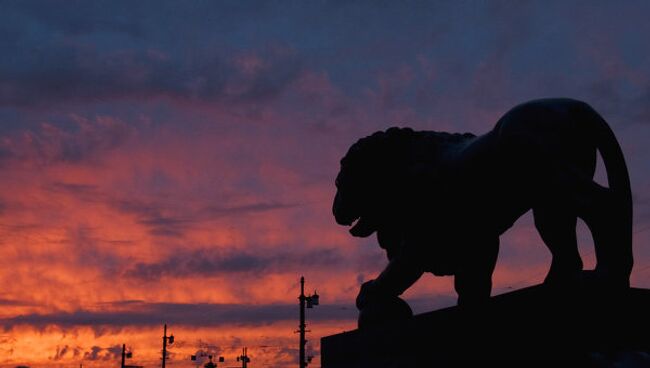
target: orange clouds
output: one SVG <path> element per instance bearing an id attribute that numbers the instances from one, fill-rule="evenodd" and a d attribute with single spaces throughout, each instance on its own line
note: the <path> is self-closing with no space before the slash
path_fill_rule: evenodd
<path id="1" fill-rule="evenodd" d="M 38 331 L 25 327 L 10 338 L 5 335 L 0 336 L 0 353 L 3 357 L 0 366 L 8 366 L 22 364 L 34 367 L 66 367 L 83 365 L 85 367 L 102 367 L 120 365 L 122 343 L 127 345 L 127 350 L 132 352 L 133 356 L 126 363 L 149 366 L 155 366 L 160 364 L 162 325 L 143 328 L 127 328 L 120 330 L 100 330 L 83 327 L 65 331 L 54 327 Z M 202 352 L 224 357 L 227 364 L 236 365 L 236 356 L 241 355 L 241 347 L 248 347 L 248 354 L 254 366 L 271 365 L 275 367 L 289 367 L 296 366 L 297 340 L 292 333 L 296 326 L 289 323 L 274 323 L 254 327 L 223 326 L 218 329 L 197 326 L 192 328 L 170 325 L 169 332 L 175 336 L 175 343 L 169 346 L 169 358 L 167 365 L 171 367 L 194 367 L 206 362 L 207 358 L 201 357 L 195 362 L 190 360 L 190 355 L 198 355 Z M 328 324 L 319 323 L 309 326 L 327 334 L 342 332 L 344 328 L 353 328 L 349 322 L 333 327 Z M 314 339 L 307 352 L 315 356 L 314 364 L 321 359 L 317 354 L 318 341 Z M 283 332 L 284 337 L 277 337 L 278 332 Z"/>

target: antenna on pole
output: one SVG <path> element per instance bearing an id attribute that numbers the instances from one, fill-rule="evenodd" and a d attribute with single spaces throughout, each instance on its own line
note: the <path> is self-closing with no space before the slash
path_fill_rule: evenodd
<path id="1" fill-rule="evenodd" d="M 250 358 L 247 355 L 247 347 L 244 347 L 242 350 L 242 355 L 238 357 L 237 356 L 237 361 L 241 361 L 242 363 L 242 368 L 247 368 L 247 364 L 250 362 Z"/>

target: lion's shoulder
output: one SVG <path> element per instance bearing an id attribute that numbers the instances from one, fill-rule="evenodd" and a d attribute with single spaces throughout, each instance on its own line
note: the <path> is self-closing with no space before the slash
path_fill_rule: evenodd
<path id="1" fill-rule="evenodd" d="M 448 161 L 465 147 L 476 136 L 471 133 L 454 133 L 434 131 L 417 131 L 416 134 L 419 138 L 415 140 L 412 149 L 411 162 L 416 163 L 426 162 L 434 165 L 441 164 Z"/>

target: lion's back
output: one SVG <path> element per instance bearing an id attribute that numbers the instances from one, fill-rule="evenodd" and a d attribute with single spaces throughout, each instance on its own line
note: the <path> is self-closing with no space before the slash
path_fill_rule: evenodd
<path id="1" fill-rule="evenodd" d="M 588 134 L 589 115 L 594 114 L 593 119 L 597 117 L 595 111 L 586 103 L 578 100 L 567 98 L 549 98 L 529 101 L 516 106 L 503 115 L 496 125 L 494 130 L 498 133 L 499 137 L 505 139 L 524 135 L 529 136 L 539 137 L 547 141 L 558 139 L 571 139 L 578 140 Z"/>
<path id="2" fill-rule="evenodd" d="M 500 146 L 533 149 L 541 150 L 540 154 L 548 158 L 554 157 L 567 162 L 572 162 L 575 168 L 588 173 L 592 171 L 591 165 L 595 164 L 596 146 L 594 135 L 594 125 L 600 117 L 587 103 L 578 100 L 566 98 L 550 98 L 530 101 L 517 106 L 506 113 L 497 123 L 494 130 Z M 522 154 L 513 151 L 513 155 Z"/>

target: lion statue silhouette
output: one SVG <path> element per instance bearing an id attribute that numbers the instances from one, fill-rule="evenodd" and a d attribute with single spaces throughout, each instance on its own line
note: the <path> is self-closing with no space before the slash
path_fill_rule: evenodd
<path id="1" fill-rule="evenodd" d="M 499 237 L 522 215 L 532 209 L 536 228 L 552 255 L 552 262 L 545 280 L 546 285 L 573 285 L 586 277 L 577 245 L 576 230 L 577 218 L 581 218 L 590 230 L 594 243 L 597 265 L 588 275 L 605 289 L 628 289 L 633 262 L 632 249 L 632 203 L 629 176 L 621 148 L 606 121 L 589 104 L 571 99 L 541 99 L 518 105 L 501 117 L 491 131 L 482 135 L 419 131 L 408 128 L 393 128 L 375 133 L 356 142 L 342 159 L 336 185 L 333 213 L 338 224 L 349 226 L 352 236 L 367 237 L 376 232 L 378 245 L 386 251 L 388 264 L 376 279 L 363 284 L 357 298 L 357 307 L 361 310 L 380 310 L 376 314 L 396 312 L 406 316 L 411 310 L 398 296 L 416 282 L 425 271 L 439 276 L 453 275 L 459 305 L 483 302 L 490 297 L 493 271 L 497 260 Z M 607 174 L 608 187 L 603 187 L 594 181 L 597 152 L 601 154 Z"/>

